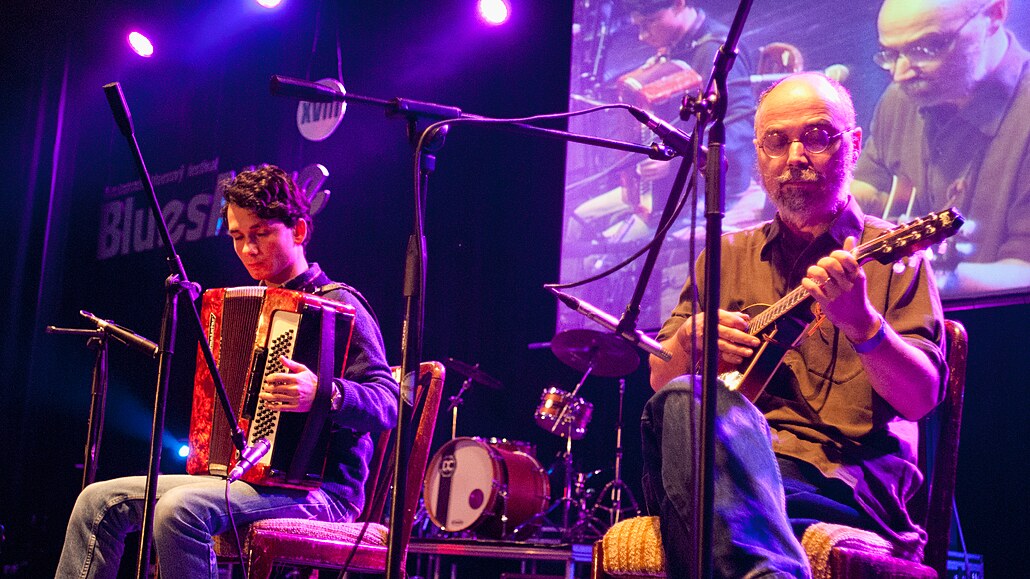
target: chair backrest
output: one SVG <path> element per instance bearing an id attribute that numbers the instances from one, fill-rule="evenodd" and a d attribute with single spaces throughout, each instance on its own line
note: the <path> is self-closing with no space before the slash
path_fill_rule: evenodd
<path id="1" fill-rule="evenodd" d="M 402 546 L 407 544 L 417 507 L 431 443 L 434 433 L 445 376 L 445 367 L 439 362 L 423 362 L 420 366 L 419 380 L 416 386 L 414 409 L 411 416 L 411 426 L 416 428 L 407 469 L 406 495 L 404 501 Z M 369 465 L 369 476 L 366 482 L 366 503 L 360 518 L 361 521 L 381 522 L 389 498 L 393 477 L 394 430 L 381 432 L 376 441 L 376 449 Z M 400 371 L 399 367 L 394 367 L 395 378 Z"/>
<path id="2" fill-rule="evenodd" d="M 958 448 L 964 397 L 968 348 L 968 335 L 962 324 L 953 320 L 945 320 L 946 342 L 946 356 L 949 376 L 943 400 L 935 411 L 934 421 L 938 429 L 933 450 L 933 456 L 925 527 L 928 534 L 928 542 L 924 555 L 924 563 L 937 571 L 939 577 L 945 577 L 949 545 L 958 456 Z"/>

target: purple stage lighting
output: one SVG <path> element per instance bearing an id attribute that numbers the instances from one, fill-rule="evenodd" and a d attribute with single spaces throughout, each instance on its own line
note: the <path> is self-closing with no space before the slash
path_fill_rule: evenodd
<path id="1" fill-rule="evenodd" d="M 510 8 L 507 0 L 479 0 L 478 5 L 479 16 L 487 23 L 493 25 L 500 25 L 507 21 L 510 15 Z"/>
<path id="2" fill-rule="evenodd" d="M 255 0 L 259 5 L 265 8 L 269 8 L 269 9 L 277 7 L 280 5 L 282 0 Z"/>
<path id="3" fill-rule="evenodd" d="M 143 57 L 149 58 L 153 55 L 154 51 L 153 45 L 147 37 L 137 31 L 133 31 L 128 36 L 128 41 L 134 52 Z"/>

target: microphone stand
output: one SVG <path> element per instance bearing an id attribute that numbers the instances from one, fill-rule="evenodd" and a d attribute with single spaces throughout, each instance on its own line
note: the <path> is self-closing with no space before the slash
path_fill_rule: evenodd
<path id="1" fill-rule="evenodd" d="M 272 75 L 269 89 L 274 94 L 311 102 L 354 102 L 384 108 L 388 117 L 402 116 L 407 119 L 408 137 L 414 145 L 424 141 L 430 144 L 415 152 L 422 158 L 415 177 L 414 226 L 407 246 L 404 278 L 405 316 L 402 329 L 402 356 L 400 388 L 396 434 L 394 479 L 390 505 L 390 522 L 386 577 L 392 579 L 402 579 L 404 558 L 403 538 L 407 533 L 401 527 L 407 481 L 407 468 L 413 438 L 409 422 L 413 413 L 414 388 L 421 360 L 426 262 L 424 223 L 429 174 L 435 167 L 435 155 L 443 145 L 446 127 L 439 128 L 434 135 L 422 135 L 417 132 L 418 120 L 487 120 L 482 117 L 462 112 L 460 108 L 400 98 L 385 100 L 348 93 L 309 81 L 277 75 Z M 508 130 L 556 139 L 643 154 L 657 160 L 670 160 L 676 153 L 659 145 L 646 146 L 518 123 L 491 123 Z"/>
<path id="2" fill-rule="evenodd" d="M 100 446 L 106 409 L 106 399 L 109 381 L 108 375 L 108 338 L 112 337 L 119 341 L 152 357 L 156 357 L 158 350 L 157 345 L 127 329 L 105 320 L 101 320 L 84 311 L 79 312 L 97 325 L 94 329 L 61 328 L 50 325 L 45 328 L 46 333 L 58 335 L 79 335 L 88 337 L 87 346 L 96 351 L 91 383 L 91 403 L 87 428 L 87 437 L 84 454 L 82 489 L 95 481 Z"/>
<path id="3" fill-rule="evenodd" d="M 58 335 L 79 335 L 87 337 L 87 346 L 96 351 L 92 374 L 91 393 L 91 403 L 87 426 L 87 436 L 84 453 L 82 487 L 83 489 L 95 480 L 106 406 L 106 399 L 108 387 L 108 342 L 106 332 L 101 329 L 81 329 L 46 326 L 46 333 Z"/>
<path id="4" fill-rule="evenodd" d="M 147 476 L 145 505 L 138 556 L 137 579 L 146 579 L 150 564 L 150 549 L 156 501 L 157 482 L 162 447 L 161 443 L 167 402 L 168 383 L 177 326 L 177 306 L 179 294 L 185 291 L 189 296 L 191 318 L 201 337 L 199 344 L 206 363 L 211 373 L 217 394 L 229 425 L 233 444 L 242 454 L 246 448 L 244 434 L 238 425 L 204 330 L 195 301 L 200 294 L 200 287 L 188 279 L 181 260 L 175 250 L 151 180 L 133 131 L 131 116 L 119 83 L 115 82 L 104 85 L 104 91 L 118 127 L 128 141 L 143 185 L 149 196 L 151 207 L 161 238 L 168 253 L 166 259 L 171 272 L 165 283 L 165 301 L 158 347 L 158 370 L 151 438 L 150 458 Z"/>
<path id="5" fill-rule="evenodd" d="M 695 479 L 694 515 L 693 578 L 706 579 L 712 577 L 712 528 L 714 480 L 714 428 L 716 409 L 716 390 L 718 383 L 718 312 L 721 296 L 721 244 L 722 220 L 725 210 L 725 136 L 724 119 L 727 108 L 727 78 L 736 58 L 736 47 L 753 0 L 741 0 L 724 44 L 717 53 L 707 89 L 695 103 L 685 98 L 679 115 L 684 119 L 697 114 L 699 127 L 703 127 L 710 114 L 712 124 L 708 133 L 708 153 L 705 168 L 706 187 L 705 202 L 706 228 L 705 250 L 706 254 L 704 299 L 703 344 L 703 368 L 699 433 L 700 449 L 700 476 Z"/>

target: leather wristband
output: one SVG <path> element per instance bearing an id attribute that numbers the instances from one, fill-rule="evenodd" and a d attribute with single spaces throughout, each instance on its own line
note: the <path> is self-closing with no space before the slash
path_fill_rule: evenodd
<path id="1" fill-rule="evenodd" d="M 852 345 L 856 353 L 860 354 L 864 354 L 869 352 L 876 348 L 884 339 L 886 335 L 886 322 L 882 315 L 879 315 L 880 326 L 876 333 L 868 339 L 859 343 L 852 342 Z"/>

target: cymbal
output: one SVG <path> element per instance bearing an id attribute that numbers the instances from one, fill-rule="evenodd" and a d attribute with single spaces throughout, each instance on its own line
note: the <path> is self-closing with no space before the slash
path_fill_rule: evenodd
<path id="1" fill-rule="evenodd" d="M 551 340 L 551 349 L 562 362 L 576 370 L 586 372 L 589 367 L 592 374 L 605 377 L 622 377 L 631 373 L 640 365 L 640 358 L 635 348 L 627 341 L 614 334 L 588 329 L 571 329 L 559 333 Z"/>
<path id="2" fill-rule="evenodd" d="M 498 390 L 503 388 L 503 384 L 497 379 L 489 375 L 479 368 L 479 364 L 471 365 L 452 358 L 447 358 L 445 365 L 446 368 L 464 376 L 471 380 L 489 388 Z"/>

